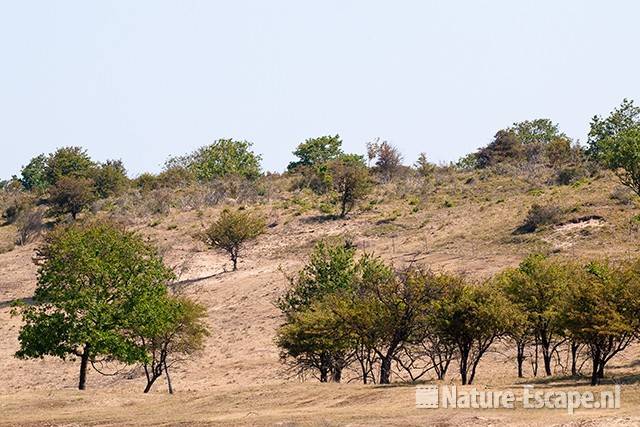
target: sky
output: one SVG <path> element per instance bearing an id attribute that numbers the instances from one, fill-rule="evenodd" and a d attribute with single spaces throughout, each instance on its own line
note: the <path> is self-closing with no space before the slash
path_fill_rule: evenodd
<path id="1" fill-rule="evenodd" d="M 255 0 L 200 1 L 188 0 L 54 1 L 0 0 L 0 178 L 8 178 L 36 155 L 71 145 L 85 147 L 95 160 L 122 159 L 132 177 L 144 171 L 159 172 L 168 156 L 183 154 L 223 137 L 252 141 L 266 171 L 282 171 L 292 158 L 292 149 L 309 137 L 340 134 L 345 151 L 364 153 L 366 142 L 378 137 L 398 147 L 409 165 L 424 151 L 433 162 L 449 162 L 488 143 L 497 130 L 526 119 L 551 118 L 570 137 L 585 141 L 590 119 L 596 114 L 606 115 L 626 97 L 640 101 L 639 1 L 539 0 L 495 1 Z"/>

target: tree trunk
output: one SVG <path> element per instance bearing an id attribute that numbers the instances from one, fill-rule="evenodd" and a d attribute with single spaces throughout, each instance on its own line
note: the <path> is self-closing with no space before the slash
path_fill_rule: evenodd
<path id="1" fill-rule="evenodd" d="M 147 381 L 147 384 L 144 390 L 144 392 L 145 394 L 149 392 L 155 382 L 158 377 L 154 375 L 155 376 L 152 376 L 150 380 Z"/>
<path id="2" fill-rule="evenodd" d="M 332 372 L 332 381 L 336 383 L 340 383 L 341 381 L 342 368 L 335 368 Z"/>
<path id="3" fill-rule="evenodd" d="M 164 365 L 164 370 L 166 375 L 168 390 L 169 394 L 173 394 L 173 389 L 171 379 L 166 362 L 165 360 Z"/>
<path id="4" fill-rule="evenodd" d="M 572 342 L 571 345 L 571 375 L 576 377 L 577 373 L 577 360 L 578 354 L 579 344 Z"/>
<path id="5" fill-rule="evenodd" d="M 599 376 L 601 364 L 601 358 L 600 349 L 594 349 L 593 346 L 591 350 L 592 360 L 592 366 L 591 385 L 594 386 L 599 383 L 600 376 Z"/>
<path id="6" fill-rule="evenodd" d="M 543 359 L 545 371 L 545 375 L 547 376 L 551 376 L 552 374 L 551 363 L 552 359 L 552 355 L 549 352 L 547 347 L 547 349 L 543 348 Z"/>
<path id="7" fill-rule="evenodd" d="M 467 385 L 468 381 L 467 377 L 468 371 L 468 350 L 464 349 L 466 350 L 461 350 L 460 355 L 460 373 L 461 377 L 462 385 Z"/>
<path id="8" fill-rule="evenodd" d="M 324 367 L 323 367 L 321 368 L 320 369 L 320 382 L 324 383 L 328 382 L 328 369 Z"/>
<path id="9" fill-rule="evenodd" d="M 238 258 L 237 254 L 233 254 L 232 253 L 231 258 L 233 265 L 233 271 L 237 271 L 237 264 Z"/>
<path id="10" fill-rule="evenodd" d="M 79 379 L 79 390 L 86 390 L 86 381 L 87 369 L 89 358 L 89 351 L 90 347 L 87 343 L 84 347 L 83 352 L 81 357 L 81 361 Z"/>
<path id="11" fill-rule="evenodd" d="M 604 358 L 599 362 L 598 367 L 598 377 L 599 379 L 603 379 L 604 378 L 604 374 L 605 366 L 606 362 L 605 362 Z"/>
<path id="12" fill-rule="evenodd" d="M 379 383 L 382 384 L 389 384 L 390 382 L 391 368 L 391 358 L 390 356 L 386 356 L 381 360 L 380 375 L 380 379 Z"/>
<path id="13" fill-rule="evenodd" d="M 525 358 L 525 343 L 523 342 L 518 342 L 517 345 L 517 364 L 518 378 L 523 378 L 523 365 Z"/>

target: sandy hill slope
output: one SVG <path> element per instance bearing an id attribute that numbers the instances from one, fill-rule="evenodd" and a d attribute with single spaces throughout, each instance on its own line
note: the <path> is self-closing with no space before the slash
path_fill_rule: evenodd
<path id="1" fill-rule="evenodd" d="M 557 422 L 596 425 L 640 423 L 640 391 L 633 380 L 625 389 L 624 397 L 629 404 L 617 412 L 585 412 L 574 418 L 543 411 L 522 415 L 505 412 L 423 412 L 413 409 L 413 386 L 369 387 L 353 384 L 331 384 L 301 383 L 285 374 L 274 343 L 275 330 L 281 321 L 273 302 L 286 286 L 285 273 L 293 273 L 301 267 L 315 240 L 329 236 L 346 234 L 364 251 L 373 252 L 399 265 L 418 261 L 435 269 L 463 272 L 480 279 L 517 263 L 530 252 L 538 251 L 561 257 L 587 257 L 604 254 L 617 259 L 638 255 L 637 206 L 611 196 L 617 184 L 609 175 L 572 186 L 536 186 L 515 178 L 495 176 L 484 179 L 454 173 L 446 184 L 424 195 L 390 185 L 380 189 L 346 220 L 329 220 L 316 210 L 309 194 L 290 195 L 248 207 L 260 210 L 269 220 L 268 232 L 245 252 L 237 272 L 228 271 L 231 265 L 223 254 L 209 250 L 193 236 L 220 211 L 221 206 L 187 211 L 173 209 L 168 215 L 128 218 L 129 226 L 151 239 L 161 250 L 168 264 L 175 268 L 181 291 L 207 306 L 211 334 L 204 354 L 181 367 L 174 373 L 177 396 L 166 396 L 162 381 L 150 396 L 141 395 L 145 383 L 138 369 L 104 366 L 114 376 L 102 376 L 91 370 L 86 393 L 75 392 L 78 362 L 50 359 L 27 361 L 14 359 L 20 320 L 10 316 L 10 303 L 17 299 L 30 299 L 36 286 L 36 269 L 31 260 L 38 241 L 0 255 L 0 424 L 53 425 L 168 423 L 173 424 L 216 423 L 223 425 L 275 424 L 359 425 L 398 424 L 480 425 L 507 422 L 545 425 L 557 417 Z M 489 355 L 479 368 L 478 383 L 491 388 L 515 384 L 514 365 L 504 351 Z M 564 212 L 561 220 L 534 233 L 514 234 L 533 203 L 559 205 Z M 611 372 L 626 379 L 640 372 L 636 364 L 638 351 L 634 348 L 615 361 Z M 0 228 L 1 239 L 11 239 L 13 231 L 7 226 Z"/>

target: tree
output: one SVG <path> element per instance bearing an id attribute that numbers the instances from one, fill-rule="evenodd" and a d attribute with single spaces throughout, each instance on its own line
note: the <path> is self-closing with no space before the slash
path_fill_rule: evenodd
<path id="1" fill-rule="evenodd" d="M 92 171 L 95 167 L 95 163 L 91 159 L 84 149 L 80 147 L 62 147 L 57 150 L 47 158 L 47 162 L 45 172 L 47 183 L 54 186 L 62 177 L 81 177 L 86 178 L 90 177 Z"/>
<path id="2" fill-rule="evenodd" d="M 49 199 L 49 204 L 52 206 L 53 214 L 65 214 L 70 213 L 75 221 L 78 213 L 82 212 L 87 206 L 95 200 L 95 195 L 92 180 L 87 178 L 68 176 L 62 176 L 50 190 Z"/>
<path id="3" fill-rule="evenodd" d="M 569 335 L 577 342 L 586 345 L 589 350 L 592 362 L 591 385 L 597 385 L 604 376 L 605 366 L 612 358 L 630 345 L 640 329 L 640 272 L 638 262 L 629 266 L 623 265 L 617 266 L 601 261 L 593 261 L 584 268 L 576 266 L 574 272 L 574 279 L 568 289 L 568 293 L 561 311 L 561 320 Z"/>
<path id="4" fill-rule="evenodd" d="M 377 159 L 375 164 L 377 170 L 380 174 L 384 182 L 389 182 L 396 174 L 402 165 L 402 156 L 398 149 L 384 140 L 377 148 Z"/>
<path id="5" fill-rule="evenodd" d="M 421 342 L 424 338 L 431 309 L 433 302 L 441 297 L 450 279 L 446 276 L 438 276 L 427 270 L 413 266 L 401 271 L 395 272 L 379 259 L 365 255 L 361 260 L 362 272 L 353 291 L 343 295 L 337 294 L 333 299 L 332 305 L 337 317 L 369 348 L 373 350 L 380 362 L 379 384 L 389 384 L 393 361 L 398 359 L 403 351 L 411 344 Z"/>
<path id="6" fill-rule="evenodd" d="M 343 155 L 342 147 L 342 141 L 337 133 L 335 136 L 324 136 L 308 139 L 299 145 L 293 153 L 299 160 L 289 163 L 287 170 L 292 171 L 301 166 L 319 166 L 328 162 L 334 160 Z"/>
<path id="7" fill-rule="evenodd" d="M 601 155 L 607 151 L 608 140 L 609 141 L 620 133 L 630 128 L 640 125 L 640 107 L 635 106 L 633 100 L 629 100 L 625 98 L 622 102 L 620 106 L 613 110 L 607 118 L 603 118 L 597 115 L 593 117 L 590 126 L 587 143 L 588 143 L 588 153 L 596 160 L 601 160 Z"/>
<path id="8" fill-rule="evenodd" d="M 546 145 L 557 139 L 563 139 L 568 140 L 568 137 L 564 133 L 559 130 L 559 125 L 554 123 L 549 119 L 534 119 L 515 123 L 508 129 L 512 130 L 521 144 L 526 145 L 537 144 Z"/>
<path id="9" fill-rule="evenodd" d="M 121 160 L 107 160 L 106 162 L 99 165 L 92 171 L 91 176 L 93 180 L 96 194 L 101 198 L 106 198 L 120 193 L 126 188 L 128 181 L 126 170 Z"/>
<path id="10" fill-rule="evenodd" d="M 306 265 L 294 276 L 289 278 L 289 288 L 278 300 L 276 304 L 285 317 L 285 322 L 278 330 L 276 342 L 281 351 L 281 359 L 289 364 L 301 375 L 310 370 L 317 374 L 319 380 L 324 383 L 330 379 L 339 381 L 343 369 L 351 358 L 352 339 L 345 330 L 343 324 L 326 303 L 326 298 L 331 294 L 353 288 L 361 264 L 354 262 L 355 248 L 346 241 L 332 242 L 318 241 L 315 246 Z"/>
<path id="11" fill-rule="evenodd" d="M 148 393 L 158 378 L 165 374 L 167 381 L 169 393 L 174 394 L 169 369 L 177 365 L 202 351 L 204 347 L 204 340 L 209 334 L 205 323 L 206 313 L 205 307 L 184 297 L 178 297 L 161 294 L 151 296 L 142 304 L 138 304 L 131 314 L 131 333 L 139 346 L 145 350 L 147 356 L 142 363 L 147 381 L 144 393 Z M 147 308 L 153 306 L 153 311 Z"/>
<path id="12" fill-rule="evenodd" d="M 478 151 L 477 158 L 477 167 L 482 168 L 490 167 L 503 162 L 514 162 L 518 160 L 522 157 L 522 146 L 515 132 L 511 130 L 501 130 L 496 133 L 493 141 L 488 145 Z"/>
<path id="13" fill-rule="evenodd" d="M 233 271 L 237 271 L 237 263 L 240 252 L 246 243 L 254 239 L 264 232 L 265 226 L 264 220 L 245 211 L 239 210 L 232 210 L 225 208 L 220 215 L 218 219 L 205 230 L 202 237 L 204 242 L 211 246 L 225 251 L 230 255 L 233 266 Z"/>
<path id="14" fill-rule="evenodd" d="M 469 284 L 462 284 L 449 289 L 444 298 L 436 301 L 434 305 L 434 317 L 437 334 L 454 344 L 457 348 L 457 354 L 462 384 L 472 384 L 475 378 L 477 367 L 481 359 L 495 341 L 504 336 L 511 330 L 513 324 L 512 319 L 513 307 L 501 292 L 488 284 L 481 286 Z"/>
<path id="15" fill-rule="evenodd" d="M 254 153 L 251 148 L 253 144 L 249 142 L 230 139 L 220 139 L 209 145 L 202 147 L 188 155 L 169 159 L 164 168 L 169 169 L 176 167 L 182 167 L 190 171 L 200 181 L 208 181 L 232 175 L 240 176 L 252 180 L 258 178 L 261 173 L 260 166 L 261 156 Z"/>
<path id="16" fill-rule="evenodd" d="M 518 268 L 505 270 L 498 279 L 502 283 L 503 289 L 510 301 L 518 307 L 520 311 L 527 314 L 529 323 L 536 341 L 542 350 L 544 367 L 546 375 L 552 375 L 551 359 L 559 346 L 566 342 L 562 325 L 560 321 L 560 314 L 564 293 L 572 279 L 572 274 L 570 266 L 549 259 L 541 255 L 530 255 L 522 262 Z"/>
<path id="17" fill-rule="evenodd" d="M 426 153 L 422 152 L 419 156 L 418 159 L 414 165 L 414 167 L 420 176 L 424 178 L 427 178 L 432 176 L 435 170 L 435 165 L 429 162 Z"/>
<path id="18" fill-rule="evenodd" d="M 25 189 L 30 191 L 34 190 L 39 191 L 46 189 L 49 184 L 46 177 L 46 173 L 47 157 L 43 154 L 41 154 L 31 159 L 29 163 L 21 169 L 21 177 L 20 181 Z"/>
<path id="19" fill-rule="evenodd" d="M 340 217 L 343 218 L 352 210 L 358 200 L 364 197 L 370 190 L 370 183 L 368 171 L 361 156 L 353 155 L 344 155 L 337 160 L 332 161 L 329 165 L 329 171 L 332 189 L 337 193 L 340 207 Z"/>
<path id="20" fill-rule="evenodd" d="M 146 352 L 126 332 L 132 321 L 131 313 L 143 310 L 154 310 L 144 301 L 153 300 L 166 294 L 166 284 L 174 278 L 173 273 L 164 265 L 160 256 L 138 236 L 111 223 L 75 224 L 68 227 L 60 227 L 48 234 L 45 243 L 37 252 L 38 281 L 32 305 L 22 306 L 20 310 L 24 323 L 19 332 L 20 348 L 15 355 L 20 358 L 41 358 L 47 356 L 59 357 L 64 360 L 73 356 L 80 357 L 79 389 L 84 390 L 86 386 L 87 366 L 103 360 L 114 360 L 129 364 L 146 360 Z"/>
<path id="21" fill-rule="evenodd" d="M 598 148 L 599 158 L 606 167 L 614 171 L 621 183 L 631 189 L 638 195 L 640 195 L 640 123 L 620 131 L 615 134 L 600 141 Z"/>

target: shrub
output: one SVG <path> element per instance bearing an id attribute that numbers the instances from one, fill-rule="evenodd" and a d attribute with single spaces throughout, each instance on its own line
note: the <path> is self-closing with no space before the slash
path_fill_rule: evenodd
<path id="1" fill-rule="evenodd" d="M 190 154 L 185 156 L 170 159 L 166 164 L 166 168 L 181 167 L 188 170 L 200 181 L 210 181 L 213 179 L 234 175 L 242 176 L 248 179 L 255 179 L 259 177 L 261 173 L 260 166 L 261 156 L 254 153 L 251 149 L 252 143 L 245 141 L 238 141 L 230 139 L 219 139 L 212 144 L 201 148 Z"/>
<path id="2" fill-rule="evenodd" d="M 614 200 L 618 203 L 624 205 L 631 205 L 633 201 L 634 197 L 634 192 L 627 187 L 623 186 L 616 186 L 610 194 L 610 199 Z"/>
<path id="3" fill-rule="evenodd" d="M 289 163 L 287 170 L 292 171 L 302 166 L 319 166 L 336 159 L 344 153 L 341 148 L 342 142 L 338 134 L 334 136 L 324 136 L 308 139 L 299 145 L 293 153 L 299 160 Z"/>
<path id="4" fill-rule="evenodd" d="M 128 180 L 124 166 L 121 160 L 109 160 L 95 168 L 91 174 L 93 180 L 96 193 L 99 197 L 104 198 L 120 194 L 128 185 Z"/>
<path id="5" fill-rule="evenodd" d="M 556 175 L 556 183 L 560 185 L 569 185 L 574 183 L 587 176 L 587 171 L 583 167 L 579 166 L 568 166 L 570 167 L 565 167 L 559 170 Z"/>
<path id="6" fill-rule="evenodd" d="M 370 190 L 370 183 L 367 169 L 361 157 L 354 155 L 346 155 L 334 161 L 329 165 L 330 177 L 333 189 L 338 195 L 338 200 L 340 208 L 340 217 L 343 218 L 352 210 L 356 202 L 368 194 Z"/>
<path id="7" fill-rule="evenodd" d="M 40 191 L 46 189 L 49 184 L 47 180 L 46 173 L 47 157 L 43 154 L 41 154 L 31 159 L 29 163 L 21 169 L 21 177 L 20 181 L 26 190 L 35 190 Z"/>
<path id="8" fill-rule="evenodd" d="M 402 156 L 398 149 L 384 140 L 377 148 L 375 152 L 376 158 L 376 162 L 375 164 L 377 172 L 381 175 L 383 182 L 389 182 L 396 174 L 402 165 Z"/>
<path id="9" fill-rule="evenodd" d="M 427 157 L 425 153 L 420 153 L 419 157 L 414 166 L 419 175 L 424 178 L 428 178 L 432 177 L 435 171 L 436 167 L 435 165 L 429 162 Z"/>
<path id="10" fill-rule="evenodd" d="M 42 231 L 44 225 L 43 223 L 44 215 L 41 209 L 33 209 L 35 210 L 30 210 L 21 214 L 15 224 L 19 233 L 15 242 L 20 245 L 26 245 L 31 239 Z"/>
<path id="11" fill-rule="evenodd" d="M 52 186 L 57 183 L 60 178 L 69 176 L 76 177 L 90 177 L 92 171 L 96 166 L 83 148 L 79 147 L 64 147 L 59 149 L 48 157 L 45 172 L 47 183 Z"/>
<path id="12" fill-rule="evenodd" d="M 265 228 L 265 224 L 264 220 L 245 211 L 224 209 L 217 220 L 208 227 L 204 232 L 202 236 L 202 240 L 211 247 L 217 248 L 226 251 L 230 256 L 233 266 L 233 271 L 237 271 L 237 262 L 241 251 L 246 243 L 254 239 L 264 232 Z"/>
<path id="13" fill-rule="evenodd" d="M 555 224 L 561 217 L 563 213 L 562 209 L 560 207 L 553 205 L 544 205 L 534 204 L 528 212 L 523 224 L 519 229 L 520 232 L 531 232 L 535 231 L 540 227 L 546 225 Z"/>
<path id="14" fill-rule="evenodd" d="M 54 214 L 70 214 L 75 221 L 78 214 L 90 205 L 95 199 L 95 195 L 93 185 L 93 181 L 87 178 L 67 176 L 62 176 L 50 190 L 49 203 Z"/>
<path id="15" fill-rule="evenodd" d="M 30 209 L 35 204 L 33 199 L 30 195 L 20 192 L 12 196 L 4 209 L 2 213 L 2 218 L 5 220 L 6 224 L 12 224 L 16 222 L 20 216 Z"/>

